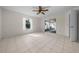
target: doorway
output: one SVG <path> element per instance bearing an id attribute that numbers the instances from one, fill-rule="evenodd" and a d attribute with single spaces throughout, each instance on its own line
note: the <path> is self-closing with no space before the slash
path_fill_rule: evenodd
<path id="1" fill-rule="evenodd" d="M 77 17 L 78 19 L 77 15 L 77 11 L 76 10 L 72 10 L 70 14 L 69 12 L 69 37 L 71 41 L 77 41 L 77 21 L 78 23 Z"/>

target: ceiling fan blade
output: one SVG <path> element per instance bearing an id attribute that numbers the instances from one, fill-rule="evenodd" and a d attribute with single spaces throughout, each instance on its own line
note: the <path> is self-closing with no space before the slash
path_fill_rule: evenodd
<path id="1" fill-rule="evenodd" d="M 48 9 L 44 10 L 41 11 L 48 11 Z"/>
<path id="2" fill-rule="evenodd" d="M 37 13 L 37 15 L 39 14 L 41 13 Z"/>
<path id="3" fill-rule="evenodd" d="M 40 12 L 44 15 L 46 14 L 44 12 Z"/>
<path id="4" fill-rule="evenodd" d="M 37 12 L 40 10 L 31 10 Z"/>

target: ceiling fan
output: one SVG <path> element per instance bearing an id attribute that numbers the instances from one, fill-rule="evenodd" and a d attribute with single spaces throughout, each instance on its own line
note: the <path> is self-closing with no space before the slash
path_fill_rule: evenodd
<path id="1" fill-rule="evenodd" d="M 41 13 L 41 14 L 45 15 L 45 12 L 49 10 L 47 9 L 43 9 L 43 7 L 42 6 L 38 6 L 38 9 L 36 10 L 32 10 L 38 13 L 37 14 L 37 15 Z"/>

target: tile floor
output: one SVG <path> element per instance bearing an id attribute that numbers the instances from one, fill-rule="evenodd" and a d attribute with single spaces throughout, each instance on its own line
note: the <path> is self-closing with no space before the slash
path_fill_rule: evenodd
<path id="1" fill-rule="evenodd" d="M 20 36 L 15 37 L 6 39 L 0 40 L 0 53 L 78 53 L 79 51 L 79 43 L 75 42 L 72 42 L 69 40 L 70 39 L 64 36 L 58 35 L 51 33 L 33 33 L 31 34 Z"/>

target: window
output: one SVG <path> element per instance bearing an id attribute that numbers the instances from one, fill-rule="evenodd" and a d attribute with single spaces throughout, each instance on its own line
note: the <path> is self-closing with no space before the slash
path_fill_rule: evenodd
<path id="1" fill-rule="evenodd" d="M 25 25 L 27 29 L 30 29 L 30 23 L 29 19 L 25 21 Z"/>
<path id="2" fill-rule="evenodd" d="M 30 29 L 31 27 L 31 21 L 30 20 L 32 19 L 29 19 L 23 18 L 23 30 Z"/>
<path id="3" fill-rule="evenodd" d="M 56 33 L 56 19 L 52 19 L 48 20 L 45 20 L 45 32 L 49 32 Z"/>

